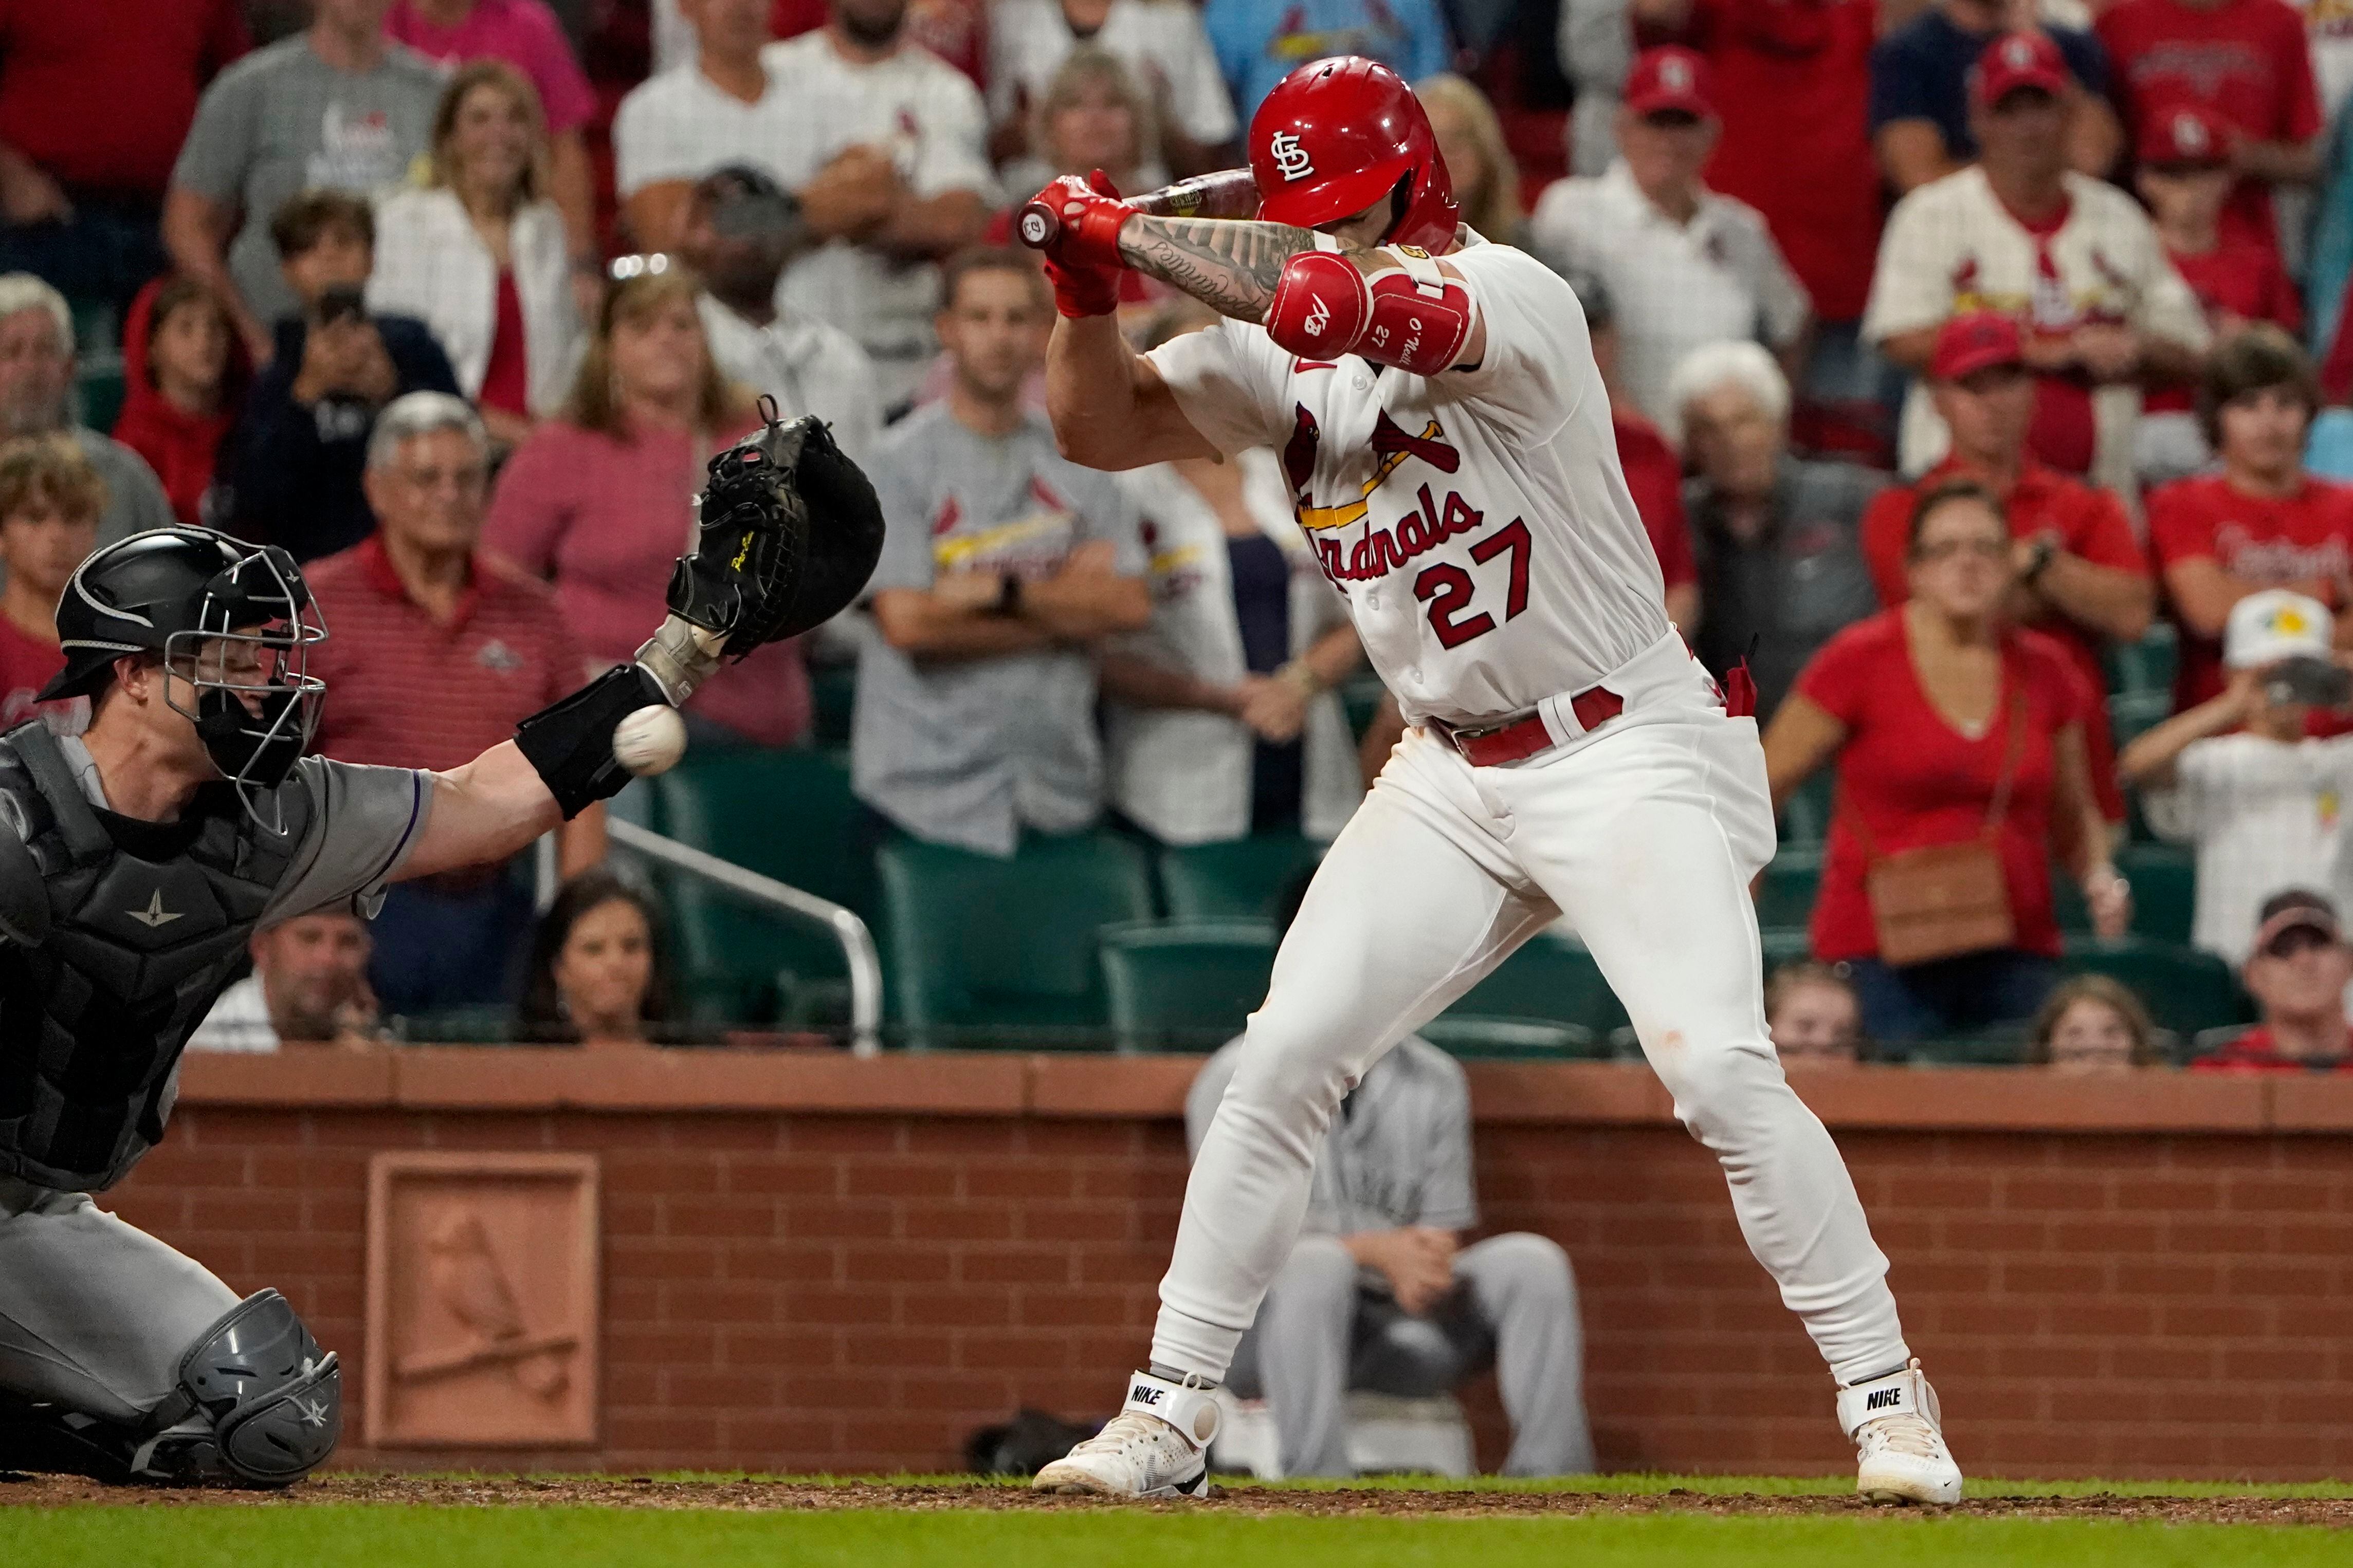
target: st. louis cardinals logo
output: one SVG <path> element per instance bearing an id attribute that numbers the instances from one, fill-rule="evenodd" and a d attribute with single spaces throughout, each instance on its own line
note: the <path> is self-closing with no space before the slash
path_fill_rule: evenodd
<path id="1" fill-rule="evenodd" d="M 1286 183 L 1293 182 L 1311 175 L 1314 173 L 1310 154 L 1296 135 L 1287 132 L 1278 132 L 1271 136 L 1269 145 L 1270 153 Z"/>
<path id="2" fill-rule="evenodd" d="M 1301 527 L 1312 532 L 1345 527 L 1363 521 L 1368 513 L 1370 497 L 1409 457 L 1418 458 L 1444 473 L 1454 473 L 1460 468 L 1461 455 L 1446 439 L 1440 423 L 1431 417 L 1419 436 L 1409 435 L 1393 422 L 1386 412 L 1378 414 L 1370 442 L 1377 462 L 1355 500 L 1334 506 L 1317 506 L 1311 500 L 1311 485 L 1320 443 L 1320 428 L 1314 417 L 1302 404 L 1295 406 L 1294 429 L 1282 452 L 1282 463 L 1293 492 L 1295 515 Z"/>

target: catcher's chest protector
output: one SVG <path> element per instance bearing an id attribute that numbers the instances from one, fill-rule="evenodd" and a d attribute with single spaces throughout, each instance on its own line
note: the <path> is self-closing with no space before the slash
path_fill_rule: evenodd
<path id="1" fill-rule="evenodd" d="M 226 791 L 202 790 L 185 819 L 194 840 L 171 858 L 150 861 L 120 847 L 80 792 L 56 739 L 36 721 L 0 738 L 0 830 L 20 830 L 43 877 L 51 929 L 40 946 L 0 945 L 0 1171 L 55 1190 L 99 1191 L 112 1185 L 162 1137 L 167 1087 L 186 1039 L 246 961 L 248 939 L 289 867 L 308 820 L 310 794 L 297 784 L 282 789 L 284 834 L 265 835 Z"/>

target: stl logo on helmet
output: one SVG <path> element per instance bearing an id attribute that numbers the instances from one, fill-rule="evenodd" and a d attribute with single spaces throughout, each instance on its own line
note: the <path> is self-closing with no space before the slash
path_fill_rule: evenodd
<path id="1" fill-rule="evenodd" d="M 1296 135 L 1288 132 L 1277 132 L 1269 142 L 1270 153 L 1286 183 L 1293 182 L 1314 174 L 1310 154 Z"/>

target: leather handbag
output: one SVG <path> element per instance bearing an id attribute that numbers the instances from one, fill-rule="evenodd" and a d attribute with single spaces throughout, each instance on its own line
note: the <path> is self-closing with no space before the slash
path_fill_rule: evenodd
<path id="1" fill-rule="evenodd" d="M 2009 705 L 2009 734 L 2002 765 L 1982 829 L 1977 837 L 1957 843 L 1920 847 L 1882 856 L 1876 852 L 1858 810 L 1844 813 L 1866 861 L 1865 890 L 1873 916 L 1880 962 L 1899 968 L 2014 945 L 2017 932 L 1999 839 L 2025 742 L 2026 703 L 2014 684 Z"/>

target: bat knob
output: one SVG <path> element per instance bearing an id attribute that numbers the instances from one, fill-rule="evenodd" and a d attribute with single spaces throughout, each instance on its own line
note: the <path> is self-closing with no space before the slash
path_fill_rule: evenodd
<path id="1" fill-rule="evenodd" d="M 1050 240 L 1056 224 L 1050 214 L 1035 204 L 1023 209 L 1018 217 L 1017 227 L 1018 237 L 1024 245 L 1033 248 L 1042 248 Z"/>

